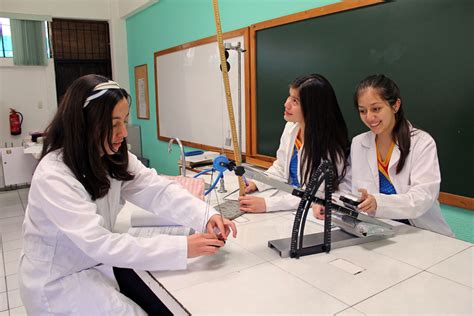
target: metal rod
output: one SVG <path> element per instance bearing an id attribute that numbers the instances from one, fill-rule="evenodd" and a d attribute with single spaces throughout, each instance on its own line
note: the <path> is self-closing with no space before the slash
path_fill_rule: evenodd
<path id="1" fill-rule="evenodd" d="M 242 116 L 241 114 L 242 110 L 241 89 L 241 54 L 242 52 L 240 48 L 241 48 L 241 42 L 237 42 L 238 62 L 238 124 L 239 134 L 238 132 L 239 141 L 240 153 L 242 153 Z"/>

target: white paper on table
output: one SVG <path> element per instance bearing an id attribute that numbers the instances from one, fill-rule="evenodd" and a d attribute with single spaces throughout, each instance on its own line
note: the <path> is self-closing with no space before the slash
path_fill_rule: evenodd
<path id="1" fill-rule="evenodd" d="M 186 236 L 190 235 L 194 233 L 194 229 L 188 227 L 182 226 L 160 226 L 156 227 L 130 227 L 128 231 L 129 234 L 136 237 L 153 237 L 159 235 L 171 235 Z"/>
<path id="2" fill-rule="evenodd" d="M 269 188 L 271 189 L 269 189 L 262 191 L 256 191 L 251 193 L 245 194 L 247 195 L 260 197 L 264 198 L 269 197 L 276 195 L 279 191 L 280 190 Z M 238 200 L 239 194 L 239 189 L 237 189 L 235 190 L 223 198 L 226 200 Z"/>

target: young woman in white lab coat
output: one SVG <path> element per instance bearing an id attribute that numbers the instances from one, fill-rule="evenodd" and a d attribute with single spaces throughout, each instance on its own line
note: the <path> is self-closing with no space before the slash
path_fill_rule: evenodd
<path id="1" fill-rule="evenodd" d="M 372 75 L 362 80 L 357 87 L 354 98 L 354 102 L 363 123 L 371 130 L 353 138 L 351 149 L 352 179 L 352 192 L 361 194 L 362 202 L 359 206 L 359 210 L 380 218 L 399 220 L 408 224 L 449 236 L 454 235 L 442 216 L 438 200 L 441 178 L 436 146 L 435 141 L 428 133 L 412 126 L 409 121 L 405 118 L 399 89 L 395 82 L 383 75 Z"/>
<path id="2" fill-rule="evenodd" d="M 341 189 L 347 191 L 349 187 L 343 188 L 346 182 L 342 181 L 348 169 L 347 160 L 349 144 L 347 128 L 334 91 L 328 80 L 321 75 L 314 74 L 296 78 L 289 86 L 289 95 L 284 104 L 284 118 L 287 122 L 284 129 L 274 163 L 265 173 L 274 178 L 297 187 L 302 187 L 312 174 L 318 167 L 323 159 L 328 160 L 336 166 L 334 173 L 334 182 L 337 186 L 341 183 Z M 267 212 L 296 209 L 299 203 L 299 198 L 286 193 L 264 198 L 248 195 L 239 198 L 241 210 L 248 212 Z M 246 193 L 269 188 L 265 184 L 255 181 L 249 181 L 246 189 Z"/>
<path id="3" fill-rule="evenodd" d="M 212 208 L 209 212 L 204 202 L 193 196 L 176 183 L 157 175 L 155 171 L 144 167 L 134 155 L 128 152 L 126 143 L 127 131 L 126 126 L 129 115 L 129 95 L 118 84 L 101 76 L 87 75 L 76 80 L 67 91 L 52 122 L 48 128 L 41 160 L 35 172 L 30 189 L 24 224 L 23 249 L 20 262 L 19 274 L 20 292 L 23 303 L 29 315 L 145 315 L 145 311 L 129 298 L 120 292 L 111 267 L 147 270 L 151 271 L 185 269 L 187 257 L 215 254 L 224 243 L 214 234 L 214 228 L 221 232 L 221 239 L 226 239 L 231 229 L 236 233 L 234 224 L 221 218 Z M 185 236 L 170 236 L 164 235 L 147 238 L 139 238 L 126 234 L 113 233 L 113 226 L 125 199 L 166 219 L 203 231 L 203 224 L 209 232 Z"/>

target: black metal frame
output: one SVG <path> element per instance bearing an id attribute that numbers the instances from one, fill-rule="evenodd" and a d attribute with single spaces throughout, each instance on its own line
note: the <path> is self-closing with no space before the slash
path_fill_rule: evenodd
<path id="1" fill-rule="evenodd" d="M 334 192 L 333 181 L 333 165 L 327 161 L 323 161 L 314 173 L 312 174 L 305 191 L 303 192 L 297 189 L 293 190 L 293 195 L 301 197 L 301 201 L 297 210 L 293 227 L 291 240 L 290 257 L 295 258 L 302 256 L 324 252 L 329 253 L 331 246 L 331 221 L 332 199 L 332 193 Z M 323 243 L 306 247 L 303 246 L 304 234 L 304 229 L 308 212 L 311 207 L 312 202 L 318 199 L 315 196 L 318 189 L 324 180 L 325 184 L 325 197 L 324 201 L 325 209 L 324 232 L 324 238 Z"/>

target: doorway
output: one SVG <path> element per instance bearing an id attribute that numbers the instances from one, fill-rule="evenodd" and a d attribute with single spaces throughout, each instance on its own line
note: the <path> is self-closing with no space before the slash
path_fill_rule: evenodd
<path id="1" fill-rule="evenodd" d="M 69 86 L 76 79 L 87 74 L 97 74 L 102 75 L 110 79 L 112 78 L 110 46 L 109 26 L 107 21 L 76 20 L 64 19 L 53 19 L 50 27 L 55 67 L 56 88 L 58 104 Z"/>

